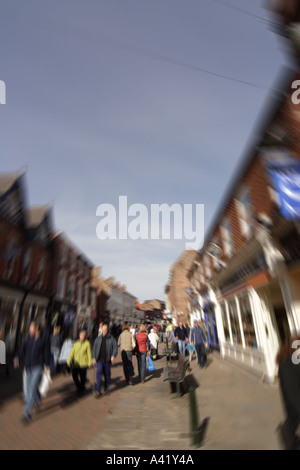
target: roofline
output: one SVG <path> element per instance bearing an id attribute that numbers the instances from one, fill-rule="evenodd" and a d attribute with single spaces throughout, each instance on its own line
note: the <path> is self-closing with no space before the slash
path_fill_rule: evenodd
<path id="1" fill-rule="evenodd" d="M 60 237 L 71 246 L 71 247 L 76 253 L 76 254 L 80 256 L 89 264 L 90 268 L 94 268 L 96 266 L 95 265 L 86 255 L 73 241 L 66 233 L 60 230 L 56 230 L 53 234 L 53 236 L 52 240 L 54 240 L 59 237 Z"/>
<path id="2" fill-rule="evenodd" d="M 241 160 L 232 176 L 226 189 L 219 201 L 224 201 L 219 207 L 215 216 L 207 231 L 202 248 L 198 250 L 198 253 L 203 253 L 206 245 L 211 239 L 222 218 L 224 217 L 224 210 L 228 205 L 241 178 L 245 173 L 256 155 L 256 152 L 260 145 L 267 128 L 274 118 L 285 98 L 285 93 L 292 82 L 292 78 L 297 72 L 296 70 L 286 66 L 283 66 L 280 71 L 274 82 L 274 86 L 271 86 L 269 93 L 262 106 L 262 116 L 258 120 L 257 124 L 255 124 L 250 136 L 252 140 L 251 146 L 244 151 L 245 155 Z"/>

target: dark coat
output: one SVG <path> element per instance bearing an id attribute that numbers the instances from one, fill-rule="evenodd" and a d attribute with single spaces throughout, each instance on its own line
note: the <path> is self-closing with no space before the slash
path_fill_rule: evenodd
<path id="1" fill-rule="evenodd" d="M 118 348 L 116 340 L 112 334 L 108 333 L 106 339 L 106 351 L 107 363 L 111 363 L 111 356 L 112 356 L 116 357 L 118 352 Z M 99 355 L 101 347 L 102 341 L 103 336 L 101 335 L 96 338 L 96 339 L 93 345 L 92 352 L 92 358 L 98 360 Z"/>
<path id="2" fill-rule="evenodd" d="M 184 341 L 188 336 L 188 334 L 186 329 L 183 325 L 182 329 L 179 325 L 175 330 L 175 337 L 178 337 L 178 339 Z"/>
<path id="3" fill-rule="evenodd" d="M 49 335 L 47 335 L 45 331 L 42 331 L 38 338 L 35 338 L 35 336 L 29 336 L 27 340 L 18 355 L 19 359 L 25 358 L 25 368 L 33 367 L 39 365 L 44 366 L 49 366 L 51 353 L 50 352 L 50 342 Z"/>

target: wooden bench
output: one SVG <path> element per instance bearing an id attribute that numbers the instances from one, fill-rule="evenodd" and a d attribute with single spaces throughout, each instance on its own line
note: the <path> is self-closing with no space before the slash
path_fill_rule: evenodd
<path id="1" fill-rule="evenodd" d="M 176 387 L 177 397 L 180 396 L 180 385 L 183 381 L 184 380 L 186 375 L 187 369 L 189 363 L 189 359 L 184 356 L 185 355 L 180 354 L 177 366 L 175 367 L 166 366 L 164 369 L 164 381 L 167 381 L 171 383 L 176 383 Z"/>

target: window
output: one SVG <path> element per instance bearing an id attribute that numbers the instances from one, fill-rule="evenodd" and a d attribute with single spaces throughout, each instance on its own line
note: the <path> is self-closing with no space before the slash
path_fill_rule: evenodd
<path id="1" fill-rule="evenodd" d="M 64 271 L 60 271 L 58 277 L 58 297 L 61 299 L 63 299 L 65 295 L 66 276 L 66 275 Z"/>
<path id="2" fill-rule="evenodd" d="M 30 279 L 31 269 L 32 263 L 33 253 L 31 249 L 28 249 L 24 255 L 22 272 L 23 280 L 24 284 L 28 283 L 29 279 Z"/>
<path id="3" fill-rule="evenodd" d="M 233 253 L 234 244 L 233 243 L 230 221 L 226 218 L 223 222 L 221 229 L 222 238 L 223 240 L 224 252 L 227 257 L 230 257 Z"/>
<path id="4" fill-rule="evenodd" d="M 223 301 L 220 305 L 222 317 L 222 322 L 224 331 L 225 339 L 226 341 L 230 341 L 230 336 L 228 320 L 226 312 L 226 306 L 224 302 Z"/>
<path id="5" fill-rule="evenodd" d="M 16 260 L 19 255 L 20 251 L 19 245 L 16 239 L 12 239 L 7 246 L 4 253 L 4 267 L 5 265 L 4 274 L 4 278 L 9 279 L 12 275 L 14 271 L 15 265 Z"/>
<path id="6" fill-rule="evenodd" d="M 66 263 L 67 259 L 67 248 L 64 246 L 62 246 L 61 251 L 61 264 L 62 264 Z"/>
<path id="7" fill-rule="evenodd" d="M 239 322 L 238 314 L 235 300 L 233 299 L 228 302 L 229 311 L 229 315 L 230 319 L 233 342 L 237 344 L 242 344 L 240 327 Z"/>
<path id="8" fill-rule="evenodd" d="M 257 343 L 255 333 L 251 308 L 248 295 L 245 295 L 239 299 L 241 316 L 246 348 L 257 348 Z"/>
<path id="9" fill-rule="evenodd" d="M 75 253 L 71 253 L 70 257 L 71 255 L 71 259 L 70 266 L 71 271 L 75 270 L 76 266 L 77 257 Z"/>
<path id="10" fill-rule="evenodd" d="M 75 289 L 75 279 L 74 275 L 71 275 L 70 280 L 69 278 L 69 282 L 68 293 L 67 294 L 71 301 L 75 300 L 74 299 Z"/>
<path id="11" fill-rule="evenodd" d="M 40 259 L 38 267 L 38 272 L 37 274 L 38 278 L 38 282 L 37 286 L 40 290 L 43 286 L 45 276 L 46 258 L 44 257 Z"/>
<path id="12" fill-rule="evenodd" d="M 210 262 L 210 258 L 208 255 L 204 257 L 205 268 L 206 276 L 209 280 L 210 279 L 212 275 L 211 272 Z"/>
<path id="13" fill-rule="evenodd" d="M 82 281 L 81 279 L 78 283 L 77 296 L 77 300 L 78 304 L 81 304 L 82 302 L 82 296 L 83 288 Z"/>
<path id="14" fill-rule="evenodd" d="M 212 240 L 208 247 L 209 252 L 212 259 L 213 266 L 215 271 L 219 270 L 222 264 L 221 258 L 221 254 L 220 241 L 219 239 L 216 235 Z"/>
<path id="15" fill-rule="evenodd" d="M 253 205 L 250 196 L 248 188 L 242 188 L 236 201 L 236 203 L 242 235 L 248 240 L 252 235 L 252 225 L 253 209 Z"/>
<path id="16" fill-rule="evenodd" d="M 84 298 L 83 303 L 86 305 L 88 305 L 89 297 L 89 285 L 87 284 L 85 284 L 84 289 Z"/>

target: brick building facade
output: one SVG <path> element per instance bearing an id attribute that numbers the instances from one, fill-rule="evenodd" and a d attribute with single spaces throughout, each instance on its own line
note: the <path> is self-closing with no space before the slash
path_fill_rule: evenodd
<path id="1" fill-rule="evenodd" d="M 291 100 L 291 83 L 300 76 L 292 70 L 287 72 L 285 86 L 281 80 L 282 94 L 265 125 L 260 129 L 261 135 L 247 156 L 233 181 L 203 246 L 197 257 L 197 266 L 190 270 L 188 275 L 192 292 L 190 301 L 192 318 L 205 318 L 209 333 L 211 345 L 220 348 L 222 355 L 239 362 L 262 376 L 267 381 L 274 381 L 276 374 L 275 358 L 281 342 L 300 327 L 300 295 L 297 288 L 300 281 L 300 253 L 299 220 L 288 220 L 281 213 L 278 191 L 268 169 L 279 164 L 284 171 L 291 165 L 295 166 L 300 158 L 297 130 L 299 126 L 300 113 Z"/>
<path id="2" fill-rule="evenodd" d="M 75 335 L 80 324 L 92 329 L 91 322 L 95 316 L 96 300 L 96 293 L 91 284 L 91 273 L 92 263 L 86 259 L 85 255 L 77 249 L 65 235 L 55 233 L 51 205 L 27 207 L 25 174 L 21 173 L 5 174 L 0 175 L 0 339 L 5 342 L 7 354 L 12 355 L 26 337 L 31 320 L 35 319 L 42 323 L 51 326 L 55 323 L 60 325 L 64 329 L 68 328 Z"/>
<path id="3" fill-rule="evenodd" d="M 173 265 L 170 270 L 168 283 L 166 287 L 167 307 L 172 316 L 173 322 L 178 323 L 179 319 L 185 323 L 189 321 L 189 297 L 187 291 L 189 284 L 187 274 L 195 260 L 198 252 L 194 250 L 185 250 Z"/>
<path id="4" fill-rule="evenodd" d="M 300 54 L 299 42 L 294 31 L 300 31 L 300 10 L 297 2 L 290 2 L 291 9 L 288 16 L 285 2 L 275 2 L 282 5 L 285 19 L 278 29 L 286 32 L 283 39 L 289 43 L 295 67 L 283 70 L 274 87 L 280 92 L 271 93 L 265 114 L 257 127 L 254 140 L 232 180 L 205 240 L 204 246 L 199 252 L 195 263 L 189 271 L 191 320 L 205 319 L 211 346 L 220 349 L 222 355 L 250 369 L 267 381 L 275 381 L 277 370 L 275 358 L 281 342 L 300 329 L 300 295 L 298 287 L 300 283 L 300 213 L 299 209 L 300 153 L 299 127 L 300 121 L 300 103 L 293 99 L 296 84 L 300 84 L 299 58 Z M 288 184 L 294 184 L 293 189 L 289 189 Z M 289 16 L 294 10 L 295 16 Z"/>

